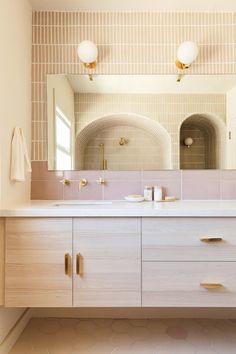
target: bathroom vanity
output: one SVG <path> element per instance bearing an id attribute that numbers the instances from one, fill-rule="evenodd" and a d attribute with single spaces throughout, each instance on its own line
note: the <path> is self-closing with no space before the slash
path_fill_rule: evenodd
<path id="1" fill-rule="evenodd" d="M 33 203 L 28 207 L 11 210 L 1 210 L 2 221 L 5 225 L 5 306 L 10 307 L 236 307 L 236 283 L 235 279 L 236 263 L 236 202 L 209 202 L 179 202 L 172 203 L 142 203 L 134 205 L 123 202 L 115 202 L 110 205 L 67 205 L 56 206 L 51 203 Z"/>

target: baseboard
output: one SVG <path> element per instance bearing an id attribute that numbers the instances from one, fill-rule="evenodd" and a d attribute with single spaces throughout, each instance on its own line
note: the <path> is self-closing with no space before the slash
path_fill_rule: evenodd
<path id="1" fill-rule="evenodd" d="M 32 317 L 36 317 L 40 318 L 47 317 L 72 318 L 203 318 L 232 319 L 236 319 L 236 308 L 35 308 L 32 313 Z"/>
<path id="2" fill-rule="evenodd" d="M 0 346 L 0 354 L 8 354 L 15 343 L 21 334 L 24 329 L 31 318 L 32 317 L 32 313 L 31 309 L 26 309 L 22 315 L 18 320 L 14 326 L 8 334 L 3 342 Z"/>

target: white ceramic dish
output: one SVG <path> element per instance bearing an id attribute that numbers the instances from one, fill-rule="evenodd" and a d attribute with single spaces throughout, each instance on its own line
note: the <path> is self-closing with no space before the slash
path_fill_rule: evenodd
<path id="1" fill-rule="evenodd" d="M 144 197 L 140 195 L 129 195 L 125 197 L 125 200 L 129 202 L 142 202 L 144 201 Z"/>

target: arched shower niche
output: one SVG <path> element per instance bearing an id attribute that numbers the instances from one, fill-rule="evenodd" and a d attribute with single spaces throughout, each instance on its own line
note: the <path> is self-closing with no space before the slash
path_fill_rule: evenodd
<path id="1" fill-rule="evenodd" d="M 226 130 L 225 125 L 218 117 L 214 117 L 206 114 L 193 114 L 185 119 L 182 123 L 180 129 L 180 169 L 216 169 L 225 167 L 225 134 Z M 188 144 L 190 140 L 190 145 Z"/>
<path id="2" fill-rule="evenodd" d="M 114 114 L 99 118 L 91 122 L 78 133 L 76 138 L 75 153 L 76 169 L 81 170 L 97 170 L 101 169 L 116 170 L 153 170 L 168 169 L 172 168 L 171 157 L 171 140 L 169 135 L 165 128 L 157 122 L 149 118 L 136 114 L 123 113 L 119 114 Z"/>

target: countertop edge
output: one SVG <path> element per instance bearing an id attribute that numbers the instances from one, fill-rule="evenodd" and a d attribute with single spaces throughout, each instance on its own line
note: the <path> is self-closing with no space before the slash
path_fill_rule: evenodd
<path id="1" fill-rule="evenodd" d="M 42 217 L 46 218 L 55 217 L 66 217 L 70 218 L 77 217 L 144 217 L 236 217 L 236 200 L 226 201 L 215 201 L 178 201 L 170 203 L 162 203 L 148 202 L 131 204 L 126 202 L 118 201 L 114 201 L 109 205 L 97 205 L 93 204 L 89 205 L 79 205 L 71 204 L 56 206 L 54 205 L 56 201 L 40 201 L 32 202 L 28 204 L 11 208 L 4 208 L 0 209 L 0 218 L 27 217 Z"/>

